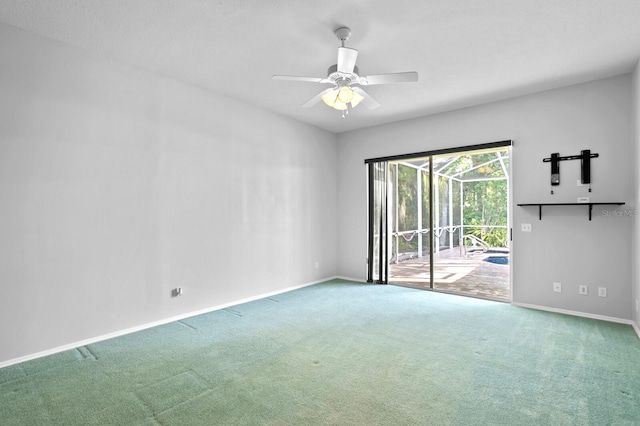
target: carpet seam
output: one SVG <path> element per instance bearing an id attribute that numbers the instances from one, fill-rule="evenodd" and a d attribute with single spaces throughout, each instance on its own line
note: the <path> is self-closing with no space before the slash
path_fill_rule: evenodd
<path id="1" fill-rule="evenodd" d="M 191 330 L 196 331 L 198 329 L 186 323 L 182 320 L 178 320 L 177 322 L 181 325 Z"/>

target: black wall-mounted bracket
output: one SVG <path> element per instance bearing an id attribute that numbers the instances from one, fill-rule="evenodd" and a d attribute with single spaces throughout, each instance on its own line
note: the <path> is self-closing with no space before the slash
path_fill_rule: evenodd
<path id="1" fill-rule="evenodd" d="M 551 162 L 551 186 L 555 186 L 559 185 L 560 181 L 559 168 L 559 164 L 560 158 L 558 153 L 553 153 L 550 158 L 544 159 L 543 162 Z"/>
<path id="2" fill-rule="evenodd" d="M 560 179 L 559 162 L 569 160 L 581 160 L 581 184 L 591 184 L 591 172 L 590 159 L 599 157 L 599 154 L 595 153 L 592 154 L 590 150 L 582 150 L 580 155 L 564 156 L 560 157 L 558 153 L 553 153 L 550 158 L 544 158 L 543 162 L 551 162 L 551 185 L 556 186 L 560 184 Z"/>

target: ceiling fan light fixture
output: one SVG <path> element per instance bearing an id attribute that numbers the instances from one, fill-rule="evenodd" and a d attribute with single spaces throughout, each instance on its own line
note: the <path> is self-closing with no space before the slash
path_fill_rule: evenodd
<path id="1" fill-rule="evenodd" d="M 365 99 L 360 93 L 355 91 L 350 87 L 346 85 L 342 85 L 342 86 L 327 90 L 321 97 L 322 101 L 328 106 L 337 110 L 342 111 L 348 110 L 349 107 L 354 108 Z"/>

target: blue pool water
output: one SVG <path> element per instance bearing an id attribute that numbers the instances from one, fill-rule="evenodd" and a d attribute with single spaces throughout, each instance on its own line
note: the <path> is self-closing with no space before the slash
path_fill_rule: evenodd
<path id="1" fill-rule="evenodd" d="M 484 261 L 490 262 L 496 264 L 508 265 L 509 264 L 509 260 L 508 256 L 491 256 L 484 259 Z"/>

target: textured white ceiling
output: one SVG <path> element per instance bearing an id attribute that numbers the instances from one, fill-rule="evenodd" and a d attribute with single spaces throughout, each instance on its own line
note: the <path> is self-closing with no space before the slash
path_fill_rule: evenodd
<path id="1" fill-rule="evenodd" d="M 640 0 L 326 0 L 322 1 L 280 0 L 0 0 L 0 21 L 86 50 L 94 54 L 202 87 L 335 132 L 340 132 L 457 108 L 584 81 L 630 72 L 640 55 Z M 348 26 L 353 30 L 346 46 L 359 49 L 358 66 L 362 75 L 416 70 L 420 76 L 418 83 L 367 87 L 367 91 L 383 105 L 372 112 L 358 106 L 346 119 L 340 119 L 340 113 L 320 104 L 308 109 L 299 106 L 327 86 L 310 83 L 272 81 L 273 73 L 324 77 L 329 66 L 335 63 L 339 42 L 332 33 L 338 26 Z"/>

